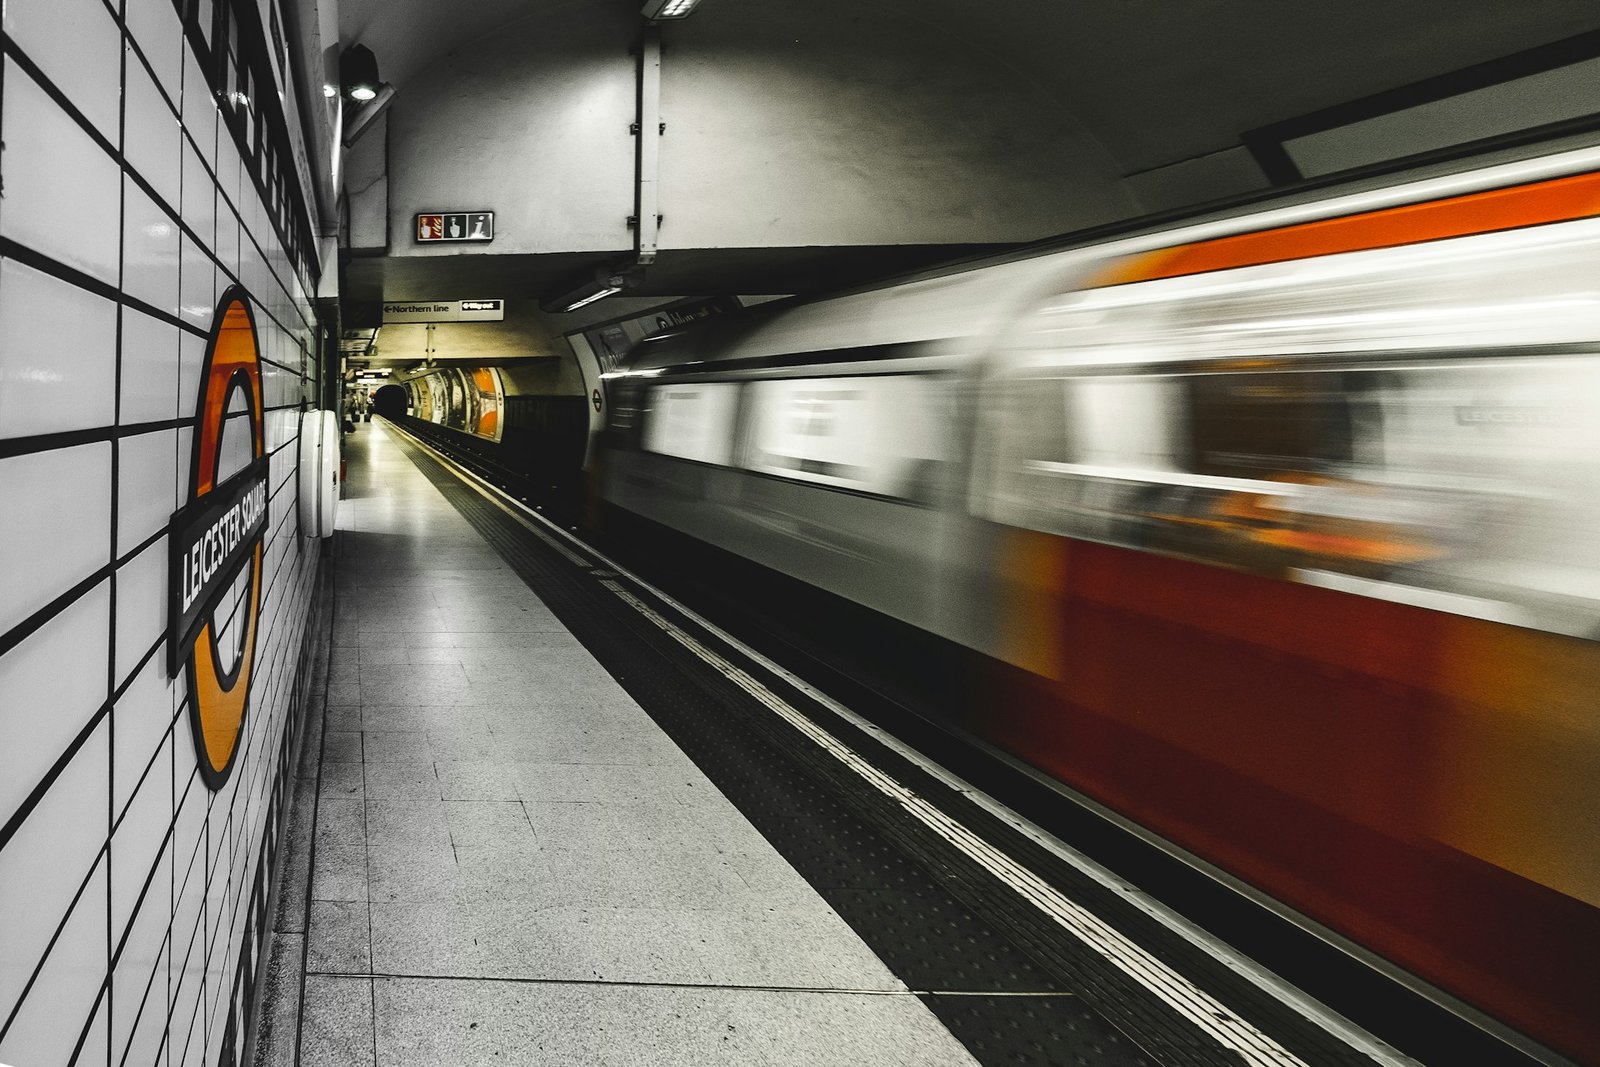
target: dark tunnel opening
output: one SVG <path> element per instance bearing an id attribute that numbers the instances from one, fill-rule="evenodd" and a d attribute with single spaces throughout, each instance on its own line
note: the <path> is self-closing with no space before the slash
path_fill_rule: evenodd
<path id="1" fill-rule="evenodd" d="M 397 420 L 406 414 L 407 400 L 404 388 L 395 384 L 388 384 L 377 389 L 373 398 L 373 406 L 376 413 L 392 420 Z"/>

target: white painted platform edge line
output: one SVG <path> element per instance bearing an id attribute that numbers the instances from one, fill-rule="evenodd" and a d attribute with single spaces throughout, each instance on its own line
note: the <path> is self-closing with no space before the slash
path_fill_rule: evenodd
<path id="1" fill-rule="evenodd" d="M 405 435 L 411 442 L 429 453 L 438 461 L 449 468 L 472 489 L 497 506 L 544 543 L 577 567 L 586 568 L 590 567 L 590 560 L 575 553 L 552 537 L 535 523 L 533 519 L 562 533 L 553 523 L 499 487 L 486 482 L 479 476 L 461 465 L 420 438 L 397 426 L 390 426 L 394 431 Z"/>
<path id="2" fill-rule="evenodd" d="M 695 655 L 716 668 L 886 796 L 1056 921 L 1059 925 L 1144 986 L 1186 1020 L 1255 1067 L 1308 1067 L 1306 1063 L 1099 919 L 1093 913 L 1072 902 L 1042 880 L 878 768 L 774 694 L 754 678 L 670 622 L 614 581 L 600 582 Z"/>
<path id="3" fill-rule="evenodd" d="M 645 981 L 465 974 L 430 974 L 365 971 L 313 971 L 306 971 L 308 976 L 339 979 L 365 979 L 426 982 L 473 982 L 489 984 L 536 986 L 578 986 L 620 989 L 638 989 L 676 991 L 718 991 L 896 998 L 932 996 L 976 998 L 984 997 L 1034 999 L 1082 999 L 1077 993 L 1060 990 L 1025 990 L 1019 991 L 956 989 L 926 989 L 752 984 L 748 983 Z"/>
<path id="4" fill-rule="evenodd" d="M 531 519 L 649 594 L 830 711 L 1006 823 L 1103 886 L 1123 897 L 1127 902 L 1324 1031 L 1385 1067 L 1423 1067 L 1419 1063 L 1366 1031 L 1199 928 L 1060 839 L 798 677 L 702 617 L 650 583 L 515 498 L 495 487 L 406 431 L 395 427 L 488 496 L 499 495 L 508 511 L 535 534 Z M 562 555 L 573 559 L 572 552 L 557 546 Z"/>

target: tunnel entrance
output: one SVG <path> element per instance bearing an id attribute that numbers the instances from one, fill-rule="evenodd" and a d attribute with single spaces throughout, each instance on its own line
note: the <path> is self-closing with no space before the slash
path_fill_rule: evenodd
<path id="1" fill-rule="evenodd" d="M 406 414 L 407 398 L 404 388 L 395 384 L 381 386 L 375 393 L 373 399 L 373 408 L 376 413 L 392 420 L 399 420 Z"/>

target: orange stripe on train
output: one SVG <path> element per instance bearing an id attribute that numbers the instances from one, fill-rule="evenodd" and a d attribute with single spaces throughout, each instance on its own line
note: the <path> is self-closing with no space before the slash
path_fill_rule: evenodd
<path id="1" fill-rule="evenodd" d="M 1090 283 L 1090 289 L 1354 251 L 1389 247 L 1518 228 L 1600 215 L 1600 172 L 1564 178 L 1239 235 L 1145 253 L 1114 264 Z"/>

